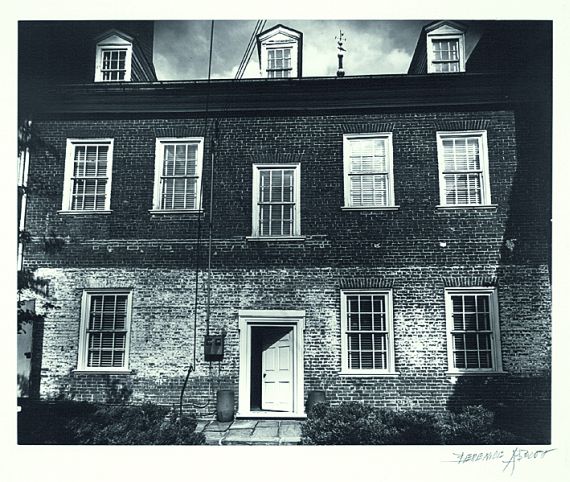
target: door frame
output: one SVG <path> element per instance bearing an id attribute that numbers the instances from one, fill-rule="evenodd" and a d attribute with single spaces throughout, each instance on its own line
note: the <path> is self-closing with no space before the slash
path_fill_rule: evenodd
<path id="1" fill-rule="evenodd" d="M 303 344 L 305 321 L 305 310 L 239 310 L 238 314 L 239 318 L 239 387 L 238 410 L 236 417 L 245 418 L 305 418 L 304 401 L 304 349 Z M 292 385 L 293 393 L 293 408 L 291 412 L 258 411 L 251 411 L 251 360 L 252 356 L 251 349 L 252 327 L 291 327 L 293 340 L 293 381 Z"/>

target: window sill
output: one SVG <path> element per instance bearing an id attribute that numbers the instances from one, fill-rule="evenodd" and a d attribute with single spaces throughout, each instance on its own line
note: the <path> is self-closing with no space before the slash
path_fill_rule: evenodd
<path id="1" fill-rule="evenodd" d="M 446 375 L 451 377 L 464 376 L 483 376 L 504 375 L 509 373 L 501 370 L 500 371 L 494 370 L 492 371 L 459 371 L 461 372 L 454 371 L 450 371 L 446 372 Z"/>
<path id="2" fill-rule="evenodd" d="M 80 374 L 78 375 L 87 374 L 132 374 L 132 370 L 126 369 L 120 368 L 122 369 L 76 369 L 71 372 L 74 374 Z"/>
<path id="3" fill-rule="evenodd" d="M 159 215 L 180 214 L 202 214 L 204 210 L 198 209 L 188 209 L 166 210 L 162 210 L 152 209 L 154 210 L 149 210 L 150 215 Z"/>
<path id="4" fill-rule="evenodd" d="M 280 241 L 278 242 L 287 241 L 305 241 L 306 237 L 304 236 L 294 236 L 270 237 L 248 236 L 246 238 L 247 241 Z"/>
<path id="5" fill-rule="evenodd" d="M 399 205 L 395 205 L 393 206 L 377 206 L 363 207 L 357 206 L 359 207 L 353 206 L 341 206 L 341 210 L 346 211 L 395 211 L 399 209 L 400 207 Z"/>
<path id="6" fill-rule="evenodd" d="M 112 213 L 114 211 L 110 210 L 60 210 L 56 212 L 61 215 L 100 215 L 100 214 L 104 215 L 108 215 Z"/>
<path id="7" fill-rule="evenodd" d="M 363 370 L 361 371 L 342 371 L 338 373 L 339 376 L 344 377 L 381 377 L 392 378 L 399 377 L 399 372 L 381 372 L 375 371 Z"/>
<path id="8" fill-rule="evenodd" d="M 482 204 L 480 205 L 437 205 L 436 207 L 437 209 L 446 210 L 470 209 L 496 210 L 498 206 L 497 204 Z"/>

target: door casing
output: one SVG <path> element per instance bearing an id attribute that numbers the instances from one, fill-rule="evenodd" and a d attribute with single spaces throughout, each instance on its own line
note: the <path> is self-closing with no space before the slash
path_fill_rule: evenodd
<path id="1" fill-rule="evenodd" d="M 304 354 L 303 345 L 305 318 L 305 310 L 241 310 L 238 312 L 239 318 L 240 343 L 239 348 L 240 367 L 239 372 L 239 396 L 237 417 L 258 418 L 268 417 L 273 418 L 306 418 L 304 407 Z M 293 406 L 291 412 L 251 411 L 251 391 L 252 327 L 291 327 L 293 339 Z"/>

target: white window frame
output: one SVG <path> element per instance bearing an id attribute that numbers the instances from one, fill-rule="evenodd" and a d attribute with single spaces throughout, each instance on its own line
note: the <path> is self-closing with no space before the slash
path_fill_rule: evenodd
<path id="1" fill-rule="evenodd" d="M 448 363 L 448 374 L 454 375 L 469 374 L 478 374 L 503 373 L 501 351 L 499 316 L 497 293 L 496 288 L 482 287 L 456 287 L 445 289 L 445 308 L 447 339 Z M 492 364 L 492 368 L 457 368 L 454 366 L 453 347 L 453 334 L 454 333 L 452 295 L 489 295 L 490 325 L 491 360 Z"/>
<path id="2" fill-rule="evenodd" d="M 81 314 L 79 340 L 78 358 L 77 371 L 94 372 L 129 372 L 129 358 L 131 329 L 132 307 L 132 290 L 128 289 L 87 289 L 83 291 L 81 306 Z M 97 295 L 127 295 L 127 301 L 125 329 L 126 333 L 125 340 L 125 351 L 124 366 L 120 367 L 88 367 L 88 355 L 89 351 L 88 346 L 88 333 L 90 306 L 91 297 Z"/>
<path id="3" fill-rule="evenodd" d="M 399 207 L 395 204 L 394 187 L 393 160 L 393 133 L 385 132 L 383 133 L 370 133 L 348 134 L 343 134 L 343 155 L 344 177 L 344 205 L 341 209 L 348 210 L 393 210 Z M 351 199 L 350 168 L 351 170 L 350 149 L 350 141 L 359 139 L 384 139 L 387 144 L 387 174 L 388 182 L 387 195 L 388 197 L 386 205 L 358 206 L 352 204 Z"/>
<path id="4" fill-rule="evenodd" d="M 491 202 L 491 197 L 489 167 L 488 153 L 487 134 L 487 130 L 474 130 L 470 131 L 436 131 L 439 178 L 440 203 L 437 207 L 454 208 L 471 208 L 490 207 L 494 206 Z M 443 140 L 451 138 L 466 138 L 464 137 L 475 138 L 479 138 L 479 144 L 480 165 L 481 177 L 481 203 L 477 204 L 448 204 L 446 199 L 445 190 L 445 180 L 444 176 L 445 170 Z"/>
<path id="5" fill-rule="evenodd" d="M 394 333 L 393 312 L 393 297 L 391 289 L 345 289 L 341 291 L 341 307 L 340 311 L 341 321 L 341 370 L 340 375 L 361 376 L 397 376 L 398 374 L 395 369 Z M 384 295 L 386 306 L 387 338 L 387 347 L 388 351 L 387 358 L 387 368 L 383 369 L 359 369 L 349 368 L 348 363 L 348 319 L 347 298 L 351 295 Z"/>
<path id="6" fill-rule="evenodd" d="M 276 78 L 271 77 L 271 80 L 284 80 L 299 77 L 299 63 L 300 47 L 299 45 L 301 38 L 298 32 L 295 32 L 283 27 L 280 27 L 267 32 L 258 39 L 260 50 L 259 61 L 260 77 L 265 78 L 270 78 L 268 75 L 268 50 L 275 48 L 291 48 L 291 72 L 290 77 Z"/>
<path id="7" fill-rule="evenodd" d="M 95 82 L 126 82 L 131 81 L 132 71 L 132 43 L 129 42 L 117 35 L 113 35 L 98 43 L 96 47 Z M 122 50 L 126 51 L 125 60 L 125 78 L 121 80 L 115 80 L 103 79 L 103 52 L 111 50 Z"/>
<path id="8" fill-rule="evenodd" d="M 155 151 L 155 168 L 153 198 L 153 208 L 149 211 L 154 214 L 160 214 L 189 213 L 202 212 L 202 175 L 204 147 L 204 137 L 185 137 L 181 138 L 171 137 L 156 138 Z M 162 185 L 161 181 L 163 168 L 163 146 L 166 144 L 197 144 L 196 187 L 196 206 L 191 209 L 161 209 L 161 191 Z"/>
<path id="9" fill-rule="evenodd" d="M 294 50 L 295 44 L 291 43 L 287 44 L 266 46 L 266 58 L 265 73 L 267 78 L 274 79 L 284 79 L 291 78 L 295 77 L 294 72 L 296 70 L 296 66 L 294 64 L 294 60 L 296 60 L 296 51 Z M 290 52 L 290 68 L 274 69 L 269 69 L 269 55 L 270 51 L 282 50 L 286 50 L 287 48 Z M 285 72 L 289 72 L 289 76 L 276 77 L 272 77 L 269 72 L 276 72 L 278 71 Z"/>
<path id="10" fill-rule="evenodd" d="M 448 74 L 455 74 L 465 72 L 465 47 L 464 34 L 460 33 L 456 34 L 440 34 L 435 33 L 431 34 L 427 34 L 427 40 L 426 44 L 427 52 L 427 73 Z M 458 53 L 459 57 L 458 62 L 459 68 L 459 72 L 441 72 L 435 70 L 435 64 L 444 62 L 434 60 L 433 43 L 434 40 L 458 40 Z"/>
<path id="11" fill-rule="evenodd" d="M 252 236 L 247 238 L 251 240 L 287 240 L 304 239 L 301 235 L 301 210 L 300 206 L 301 196 L 300 197 L 301 186 L 300 163 L 291 163 L 289 164 L 253 164 L 252 187 Z M 293 232 L 291 236 L 261 236 L 260 223 L 259 217 L 260 213 L 259 205 L 260 199 L 260 171 L 266 169 L 286 169 L 294 171 L 293 181 L 294 183 L 294 190 L 293 194 L 294 204 L 293 217 L 294 215 Z"/>
<path id="12" fill-rule="evenodd" d="M 114 149 L 114 140 L 110 138 L 88 139 L 74 139 L 68 138 L 66 145 L 66 155 L 64 175 L 64 187 L 62 201 L 62 209 L 58 213 L 67 214 L 107 214 L 111 213 L 110 205 L 111 199 L 111 192 Z M 100 210 L 82 210 L 72 209 L 72 200 L 74 161 L 75 147 L 83 145 L 105 145 L 109 146 L 107 163 L 107 182 L 105 190 L 105 202 L 104 209 Z"/>

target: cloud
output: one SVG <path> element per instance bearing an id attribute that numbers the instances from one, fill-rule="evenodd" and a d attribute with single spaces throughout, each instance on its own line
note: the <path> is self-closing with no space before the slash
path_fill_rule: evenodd
<path id="1" fill-rule="evenodd" d="M 154 60 L 159 80 L 173 80 L 202 78 L 207 75 L 207 57 L 209 49 L 209 33 L 208 29 L 209 21 L 157 21 L 155 25 L 155 47 Z"/>
<path id="2" fill-rule="evenodd" d="M 410 60 L 410 55 L 402 49 L 392 49 L 384 58 L 384 63 L 386 68 L 388 72 L 406 72 L 409 66 Z"/>
<path id="3" fill-rule="evenodd" d="M 334 76 L 337 69 L 337 54 L 335 37 L 341 28 L 346 37 L 345 72 L 349 75 L 364 75 L 406 72 L 422 26 L 428 22 L 422 21 L 329 20 L 272 20 L 266 22 L 266 29 L 280 22 L 304 33 L 303 76 Z M 154 64 L 160 80 L 207 79 L 210 42 L 210 21 L 156 21 Z M 215 22 L 212 62 L 212 78 L 234 78 L 256 24 L 256 20 L 229 20 Z M 255 48 L 243 78 L 259 78 L 257 50 Z"/>

